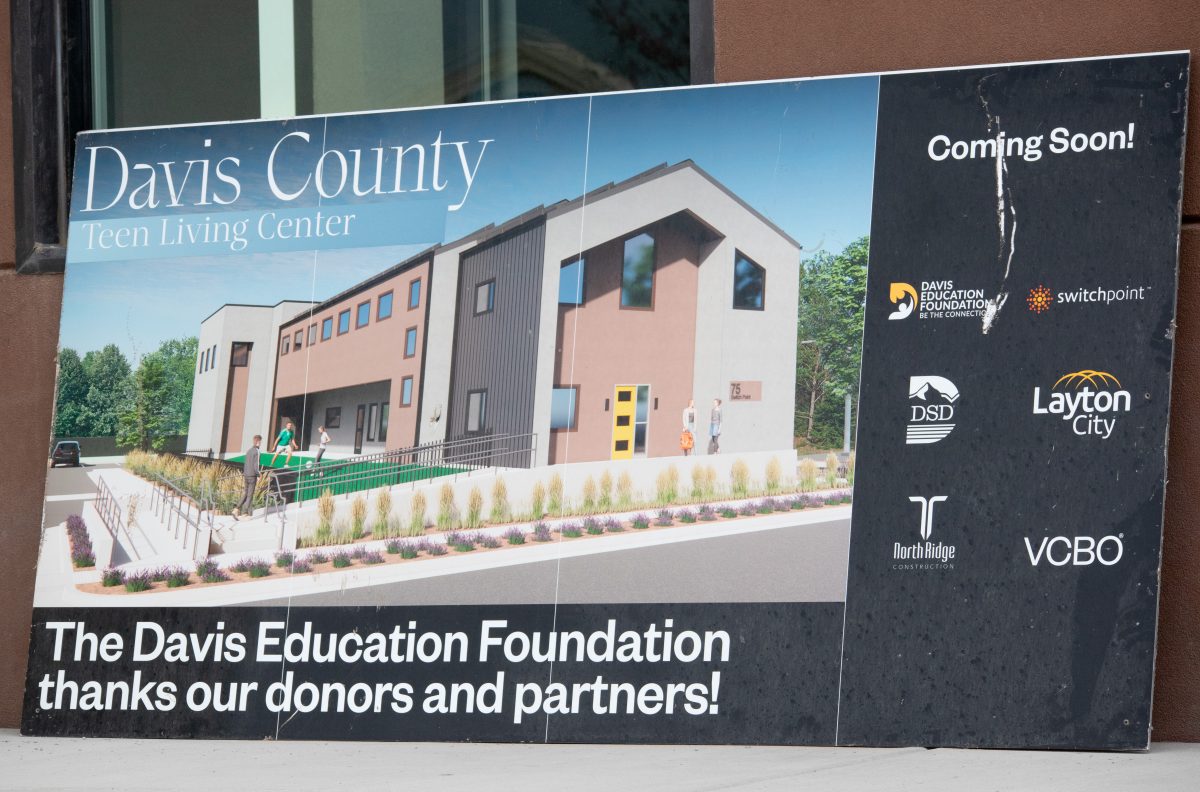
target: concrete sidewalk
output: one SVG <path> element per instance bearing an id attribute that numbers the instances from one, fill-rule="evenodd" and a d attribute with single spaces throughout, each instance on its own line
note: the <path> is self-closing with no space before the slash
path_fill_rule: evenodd
<path id="1" fill-rule="evenodd" d="M 25 738 L 10 730 L 0 730 L 0 790 L 210 790 L 214 789 L 295 790 L 349 788 L 356 790 L 519 790 L 523 792 L 546 790 L 652 790 L 659 792 L 702 790 L 944 790 L 955 792 L 987 790 L 1070 792 L 1195 790 L 1200 773 L 1200 744 L 1155 744 L 1150 753 L 1128 754 L 900 749 L 699 747 L 412 743 L 303 743 Z"/>

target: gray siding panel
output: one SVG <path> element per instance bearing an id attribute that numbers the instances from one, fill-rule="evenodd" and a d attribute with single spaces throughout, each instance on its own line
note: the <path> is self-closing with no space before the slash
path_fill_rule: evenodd
<path id="1" fill-rule="evenodd" d="M 466 434 L 468 393 L 487 389 L 485 430 L 492 433 L 526 434 L 533 431 L 535 385 L 545 232 L 544 220 L 539 220 L 462 255 L 457 301 L 447 437 L 459 437 Z M 476 286 L 495 279 L 494 309 L 490 313 L 475 315 Z M 512 462 L 527 467 L 528 460 Z"/>

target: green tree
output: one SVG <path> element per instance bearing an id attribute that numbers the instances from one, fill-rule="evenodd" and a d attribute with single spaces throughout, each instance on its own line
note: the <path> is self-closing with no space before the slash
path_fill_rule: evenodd
<path id="1" fill-rule="evenodd" d="M 57 390 L 53 433 L 57 436 L 85 436 L 89 434 L 85 401 L 89 388 L 87 376 L 81 359 L 76 351 L 70 348 L 64 348 L 59 352 Z"/>
<path id="2" fill-rule="evenodd" d="M 163 431 L 169 435 L 182 435 L 187 433 L 190 416 L 192 395 L 198 347 L 198 341 L 196 337 L 173 339 L 163 342 L 156 351 L 146 357 L 161 362 L 164 370 L 165 382 L 163 396 L 165 402 Z"/>
<path id="3" fill-rule="evenodd" d="M 166 369 L 162 360 L 148 354 L 140 363 L 132 379 L 132 388 L 119 416 L 116 437 L 118 445 L 136 447 L 143 450 L 161 447 L 165 440 L 165 430 L 168 420 L 168 403 L 166 398 L 168 391 Z"/>
<path id="4" fill-rule="evenodd" d="M 88 386 L 80 421 L 87 427 L 86 436 L 114 436 L 117 432 L 119 419 L 130 390 L 130 364 L 115 344 L 109 344 L 100 350 L 87 352 L 82 363 Z"/>
<path id="5" fill-rule="evenodd" d="M 797 367 L 796 374 L 796 433 L 812 444 L 827 447 L 840 446 L 842 434 L 843 401 L 846 394 L 857 399 L 860 368 L 869 238 L 864 236 L 850 244 L 838 254 L 821 252 L 804 262 L 798 304 Z"/>

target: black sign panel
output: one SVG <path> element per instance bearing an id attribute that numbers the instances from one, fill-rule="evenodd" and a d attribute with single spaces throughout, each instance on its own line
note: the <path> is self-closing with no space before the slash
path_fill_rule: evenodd
<path id="1" fill-rule="evenodd" d="M 1141 747 L 1148 742 L 1171 368 L 1186 57 L 1163 57 L 890 76 L 882 78 L 858 442 L 862 463 L 853 518 L 839 737 L 842 743 Z M 912 314 L 892 318 L 912 302 Z"/>

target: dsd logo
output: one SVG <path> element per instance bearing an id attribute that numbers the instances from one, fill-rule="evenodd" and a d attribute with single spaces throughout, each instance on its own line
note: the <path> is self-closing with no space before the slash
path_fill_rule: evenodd
<path id="1" fill-rule="evenodd" d="M 1145 291 L 1150 287 L 1135 287 L 1131 286 L 1115 289 L 1101 288 L 1082 288 L 1056 293 L 1042 284 L 1030 289 L 1026 300 L 1028 311 L 1038 315 L 1048 312 L 1054 305 L 1069 306 L 1088 304 L 1106 306 L 1115 303 L 1145 300 Z"/>
<path id="2" fill-rule="evenodd" d="M 1112 435 L 1119 415 L 1131 411 L 1131 394 L 1123 389 L 1118 379 L 1108 372 L 1086 369 L 1061 375 L 1044 398 L 1040 387 L 1035 387 L 1033 393 L 1033 415 L 1055 415 L 1070 423 L 1074 434 L 1081 436 L 1096 436 L 1106 440 Z"/>
<path id="3" fill-rule="evenodd" d="M 935 521 L 935 506 L 948 500 L 950 496 L 942 495 L 932 496 L 910 496 L 909 501 L 920 505 L 919 524 L 918 534 L 921 540 L 911 544 L 893 543 L 893 569 L 903 570 L 920 569 L 952 569 L 956 553 L 956 546 L 939 541 L 932 541 Z"/>
<path id="4" fill-rule="evenodd" d="M 921 281 L 919 291 L 907 282 L 891 282 L 889 290 L 889 300 L 895 309 L 888 315 L 889 320 L 903 320 L 916 313 L 920 319 L 977 318 L 983 316 L 987 301 L 983 289 L 957 289 L 952 280 L 940 281 Z"/>
<path id="5" fill-rule="evenodd" d="M 954 429 L 955 405 L 960 395 L 954 383 L 941 376 L 911 376 L 908 393 L 909 403 L 909 418 L 906 429 L 906 444 L 930 444 L 938 442 L 947 436 Z"/>

